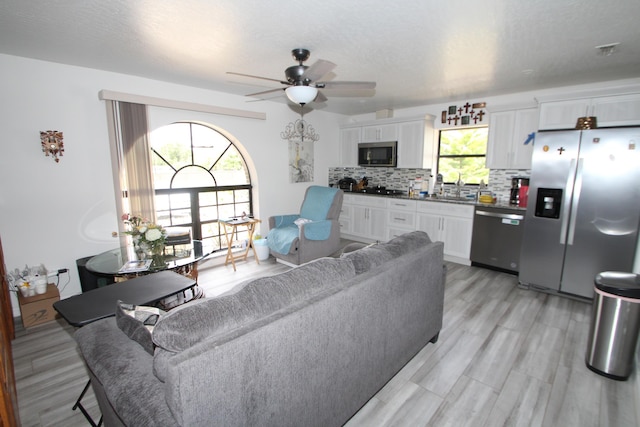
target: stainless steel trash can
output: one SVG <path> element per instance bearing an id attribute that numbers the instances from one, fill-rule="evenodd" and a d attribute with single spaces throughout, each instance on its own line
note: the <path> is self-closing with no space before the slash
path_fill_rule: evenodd
<path id="1" fill-rule="evenodd" d="M 640 327 L 640 275 L 622 272 L 602 272 L 595 276 L 595 294 L 593 302 L 591 325 L 588 342 L 586 360 L 587 367 L 597 373 L 612 379 L 625 381 L 632 372 Z"/>

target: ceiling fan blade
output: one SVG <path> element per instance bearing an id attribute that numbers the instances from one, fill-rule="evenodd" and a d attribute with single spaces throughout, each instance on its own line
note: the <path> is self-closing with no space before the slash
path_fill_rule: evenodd
<path id="1" fill-rule="evenodd" d="M 249 99 L 244 102 L 260 102 L 267 101 L 279 98 L 283 98 L 282 97 L 279 93 L 278 95 L 265 97 L 254 99 Z"/>
<path id="2" fill-rule="evenodd" d="M 320 82 L 316 83 L 316 86 L 329 90 L 366 90 L 375 89 L 376 85 L 376 82 L 347 81 L 337 81 L 333 82 Z"/>
<path id="3" fill-rule="evenodd" d="M 302 76 L 303 79 L 307 79 L 313 82 L 321 78 L 334 69 L 337 65 L 329 61 L 319 59 L 307 69 Z"/>
<path id="4" fill-rule="evenodd" d="M 284 88 L 279 88 L 275 89 L 272 89 L 255 93 L 249 94 L 245 96 L 252 97 L 253 97 L 262 95 L 279 91 L 282 91 L 286 89 Z"/>
<path id="5" fill-rule="evenodd" d="M 313 102 L 315 102 L 319 103 L 327 101 L 328 99 L 322 92 L 318 91 L 318 93 L 316 97 Z"/>
<path id="6" fill-rule="evenodd" d="M 276 79 L 269 78 L 258 76 L 241 73 L 231 72 L 226 72 L 226 74 L 236 75 L 239 76 L 253 78 L 265 80 L 272 81 L 284 84 L 289 84 L 288 82 Z"/>

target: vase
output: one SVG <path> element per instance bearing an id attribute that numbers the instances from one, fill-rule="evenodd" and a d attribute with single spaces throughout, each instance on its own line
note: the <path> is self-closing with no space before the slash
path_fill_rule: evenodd
<path id="1" fill-rule="evenodd" d="M 147 253 L 146 255 L 145 251 L 138 247 L 136 247 L 135 250 L 136 258 L 139 260 L 145 260 L 147 257 Z"/>
<path id="2" fill-rule="evenodd" d="M 151 249 L 151 253 L 153 256 L 164 255 L 164 250 L 165 246 L 164 243 L 162 244 L 158 244 L 152 247 Z"/>
<path id="3" fill-rule="evenodd" d="M 164 254 L 164 250 L 165 244 L 157 244 L 150 248 L 147 255 L 147 258 L 152 260 L 151 267 L 156 269 L 165 267 Z"/>
<path id="4" fill-rule="evenodd" d="M 151 258 L 152 262 L 151 260 L 150 268 L 153 269 L 163 269 L 166 265 L 163 255 L 154 255 Z"/>

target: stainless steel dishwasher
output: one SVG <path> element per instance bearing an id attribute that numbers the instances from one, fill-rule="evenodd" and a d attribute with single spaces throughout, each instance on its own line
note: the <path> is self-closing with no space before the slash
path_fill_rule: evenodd
<path id="1" fill-rule="evenodd" d="M 525 211 L 514 208 L 502 207 L 492 207 L 476 206 L 475 210 L 470 258 L 473 265 L 488 267 L 512 273 L 519 273 L 520 249 L 522 241 Z"/>

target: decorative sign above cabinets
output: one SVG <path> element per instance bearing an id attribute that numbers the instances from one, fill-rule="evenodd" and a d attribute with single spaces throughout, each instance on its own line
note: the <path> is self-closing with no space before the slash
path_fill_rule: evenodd
<path id="1" fill-rule="evenodd" d="M 483 118 L 486 114 L 484 110 L 486 107 L 486 103 L 482 102 L 471 104 L 467 102 L 463 105 L 458 107 L 454 105 L 448 107 L 448 111 L 442 111 L 441 118 L 441 123 L 455 126 L 462 125 L 478 124 L 478 123 L 483 121 Z"/>

